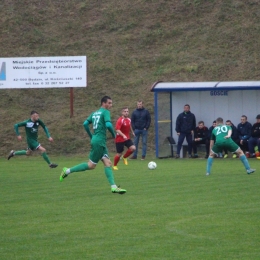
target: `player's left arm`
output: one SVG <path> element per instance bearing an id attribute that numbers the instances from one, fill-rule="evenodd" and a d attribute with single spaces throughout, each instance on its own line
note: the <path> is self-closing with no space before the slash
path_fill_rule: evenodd
<path id="1" fill-rule="evenodd" d="M 130 129 L 133 135 L 134 137 L 135 135 L 135 134 L 131 124 L 130 125 Z"/>
<path id="2" fill-rule="evenodd" d="M 230 126 L 230 130 L 229 128 L 228 133 L 224 138 L 226 139 L 230 138 L 232 134 L 232 130 Z"/>
<path id="3" fill-rule="evenodd" d="M 47 137 L 50 142 L 53 142 L 53 139 L 50 134 L 47 127 L 46 126 L 43 122 L 43 120 L 42 122 L 39 118 L 39 123 L 42 127 L 43 128 L 45 133 Z"/>
<path id="4" fill-rule="evenodd" d="M 151 120 L 151 116 L 148 110 L 146 110 L 146 123 L 145 130 L 148 130 L 149 126 L 150 128 Z"/>
<path id="5" fill-rule="evenodd" d="M 83 124 L 84 128 L 88 134 L 90 138 L 91 140 L 92 138 L 92 134 L 90 130 L 89 125 L 90 123 L 88 119 L 86 120 L 85 120 Z"/>

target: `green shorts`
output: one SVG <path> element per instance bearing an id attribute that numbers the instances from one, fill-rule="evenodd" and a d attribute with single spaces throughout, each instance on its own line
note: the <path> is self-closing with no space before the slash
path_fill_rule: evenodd
<path id="1" fill-rule="evenodd" d="M 33 150 L 31 151 L 37 150 L 40 145 L 40 143 L 36 140 L 31 139 L 27 139 L 27 143 L 28 147 L 26 148 L 29 150 Z"/>
<path id="2" fill-rule="evenodd" d="M 237 151 L 239 148 L 239 147 L 235 142 L 231 141 L 232 142 L 215 143 L 213 147 L 212 146 L 212 151 L 216 154 L 220 153 L 224 150 L 227 150 L 233 153 Z"/>
<path id="3" fill-rule="evenodd" d="M 97 164 L 99 161 L 100 160 L 104 157 L 105 157 L 109 159 L 107 147 L 106 146 L 102 146 L 98 144 L 100 143 L 91 143 L 91 150 L 89 156 L 90 161 L 91 161 L 95 164 Z"/>

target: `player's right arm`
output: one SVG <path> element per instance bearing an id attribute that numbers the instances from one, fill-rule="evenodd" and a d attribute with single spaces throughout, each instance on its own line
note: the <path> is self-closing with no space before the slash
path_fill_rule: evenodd
<path id="1" fill-rule="evenodd" d="M 181 128 L 180 130 L 181 126 L 180 128 L 181 122 L 180 123 L 181 119 L 181 114 L 179 114 L 176 120 L 176 125 L 175 130 L 178 136 L 179 134 L 180 136 L 180 132 Z"/>
<path id="2" fill-rule="evenodd" d="M 120 135 L 126 140 L 127 138 L 125 134 L 123 134 L 121 130 L 116 130 L 116 133 Z"/>
<path id="3" fill-rule="evenodd" d="M 214 140 L 210 140 L 210 146 L 209 150 L 211 151 L 213 146 L 214 146 L 215 141 Z"/>
<path id="4" fill-rule="evenodd" d="M 214 129 L 213 128 L 210 139 L 210 144 L 209 151 L 211 151 L 213 146 L 214 146 L 216 139 L 216 137 Z"/>
<path id="5" fill-rule="evenodd" d="M 22 122 L 21 122 L 14 125 L 14 129 L 17 136 L 18 140 L 22 140 L 22 138 L 19 131 L 19 127 L 24 126 L 26 126 L 27 122 L 27 120 Z"/>
<path id="6" fill-rule="evenodd" d="M 121 127 L 123 123 L 123 118 L 121 117 L 117 120 L 115 130 L 117 134 L 121 136 L 126 140 L 127 138 L 125 134 L 121 131 Z"/>

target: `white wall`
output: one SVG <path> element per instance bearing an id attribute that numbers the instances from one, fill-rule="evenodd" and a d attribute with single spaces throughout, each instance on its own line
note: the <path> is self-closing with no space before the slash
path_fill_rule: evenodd
<path id="1" fill-rule="evenodd" d="M 176 119 L 178 115 L 182 112 L 185 104 L 189 104 L 191 108 L 191 112 L 195 114 L 197 125 L 200 120 L 203 120 L 205 124 L 208 128 L 211 126 L 213 121 L 218 117 L 221 117 L 225 120 L 230 119 L 236 127 L 240 123 L 240 119 L 241 115 L 245 115 L 248 117 L 248 121 L 253 125 L 256 121 L 256 115 L 260 113 L 260 91 L 256 90 L 236 90 L 232 91 L 228 91 L 228 96 L 211 96 L 209 91 L 180 91 L 172 92 L 172 120 L 173 136 L 177 142 L 178 138 L 175 129 Z M 186 143 L 186 139 L 184 143 Z"/>

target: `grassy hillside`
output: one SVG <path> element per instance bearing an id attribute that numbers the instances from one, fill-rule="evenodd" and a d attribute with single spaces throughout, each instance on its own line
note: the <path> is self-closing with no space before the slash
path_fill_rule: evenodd
<path id="1" fill-rule="evenodd" d="M 84 0 L 63 1 L 59 0 L 25 0 L 21 1 L 9 0 L 2 0 L 0 4 L 0 52 L 2 57 L 59 56 L 86 55 L 88 59 L 88 87 L 75 89 L 74 117 L 70 119 L 69 96 L 69 89 L 47 89 L 0 90 L 1 129 L 0 155 L 5 156 L 13 146 L 16 149 L 24 148 L 25 143 L 17 143 L 13 130 L 13 124 L 29 117 L 29 112 L 33 109 L 38 110 L 56 142 L 50 146 L 41 131 L 40 140 L 52 154 L 64 154 L 85 153 L 88 140 L 82 128 L 82 122 L 92 110 L 97 108 L 103 95 L 108 94 L 112 97 L 114 104 L 112 111 L 113 121 L 117 118 L 121 107 L 127 105 L 132 112 L 138 99 L 143 99 L 146 107 L 153 114 L 153 95 L 149 90 L 152 83 L 158 80 L 168 81 L 259 80 L 260 62 L 259 56 L 260 34 L 260 25 L 259 0 L 175 0 L 171 1 L 157 0 L 120 1 Z M 151 127 L 149 142 L 149 151 L 152 152 L 154 147 L 154 134 Z M 113 142 L 109 141 L 110 146 L 113 147 Z"/>

